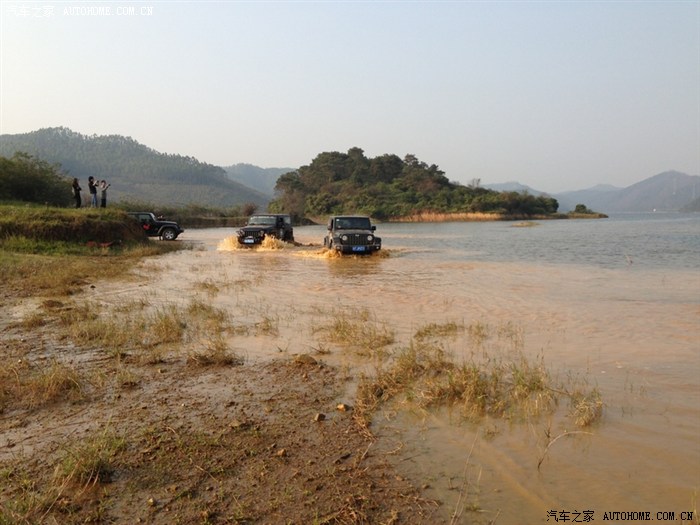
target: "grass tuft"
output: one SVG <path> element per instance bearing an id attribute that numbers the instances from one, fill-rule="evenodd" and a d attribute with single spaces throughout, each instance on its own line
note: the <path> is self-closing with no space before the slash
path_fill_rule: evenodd
<path id="1" fill-rule="evenodd" d="M 91 437 L 67 449 L 62 459 L 56 467 L 54 474 L 57 481 L 65 484 L 72 483 L 80 485 L 86 485 L 109 482 L 115 469 L 116 458 L 117 454 L 126 448 L 126 439 L 111 432 L 106 432 Z"/>
<path id="2" fill-rule="evenodd" d="M 335 309 L 330 313 L 331 319 L 329 323 L 322 323 L 321 328 L 317 328 L 314 332 L 324 332 L 326 341 L 349 346 L 355 348 L 359 355 L 371 355 L 395 342 L 395 333 L 384 324 L 378 321 L 367 309 L 351 308 L 341 310 Z"/>
<path id="3" fill-rule="evenodd" d="M 495 417 L 513 420 L 528 420 L 553 411 L 562 396 L 569 397 L 571 404 L 571 415 L 579 426 L 588 426 L 601 417 L 603 405 L 599 392 L 595 389 L 589 392 L 577 391 L 572 395 L 555 382 L 541 357 L 535 359 L 527 357 L 522 350 L 522 332 L 512 327 L 506 327 L 493 332 L 499 337 L 511 341 L 512 347 L 495 355 L 484 350 L 459 363 L 434 338 L 451 336 L 460 326 L 449 323 L 444 325 L 428 325 L 417 331 L 409 346 L 395 353 L 390 360 L 373 375 L 362 375 L 358 384 L 355 419 L 365 428 L 380 404 L 393 399 L 412 404 L 421 409 L 443 406 L 457 407 L 464 418 L 470 420 L 485 417 Z M 467 328 L 467 332 L 481 344 L 492 332 L 486 325 L 476 324 Z"/>
<path id="4" fill-rule="evenodd" d="M 229 348 L 228 344 L 220 334 L 216 334 L 209 338 L 202 349 L 188 353 L 187 362 L 193 364 L 200 366 L 235 366 L 243 364 L 243 359 Z"/>
<path id="5" fill-rule="evenodd" d="M 31 364 L 25 360 L 12 361 L 6 360 L 0 372 L 0 412 L 10 405 L 16 405 L 31 409 L 62 401 L 75 401 L 85 398 L 86 382 L 78 371 L 73 367 L 55 360 L 44 366 Z"/>
<path id="6" fill-rule="evenodd" d="M 582 427 L 587 427 L 591 425 L 602 417 L 603 409 L 603 403 L 600 393 L 597 388 L 592 389 L 589 393 L 577 392 L 571 395 L 570 404 L 571 414 L 577 426 Z"/>

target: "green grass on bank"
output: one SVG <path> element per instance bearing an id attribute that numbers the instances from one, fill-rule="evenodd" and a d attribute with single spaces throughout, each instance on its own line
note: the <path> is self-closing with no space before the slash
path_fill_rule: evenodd
<path id="1" fill-rule="evenodd" d="M 185 244 L 157 242 L 148 239 L 135 221 L 122 210 L 112 209 L 70 209 L 33 205 L 0 204 L 0 287 L 6 295 L 24 296 L 39 293 L 46 295 L 70 295 L 78 291 L 81 286 L 100 278 L 117 278 L 126 274 L 141 258 L 184 248 Z"/>
<path id="2" fill-rule="evenodd" d="M 23 246 L 17 239 L 28 239 L 25 247 L 37 243 L 35 249 L 47 248 L 45 243 L 63 243 L 67 246 L 84 244 L 89 242 L 98 243 L 109 243 L 132 244 L 145 243 L 147 239 L 137 222 L 132 219 L 122 210 L 92 208 L 82 209 L 70 209 L 47 206 L 0 204 L 0 243 L 11 242 L 17 250 Z"/>

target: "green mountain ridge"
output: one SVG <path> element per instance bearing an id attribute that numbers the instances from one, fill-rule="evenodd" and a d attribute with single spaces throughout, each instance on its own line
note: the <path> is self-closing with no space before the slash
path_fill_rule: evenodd
<path id="1" fill-rule="evenodd" d="M 21 134 L 0 134 L 0 156 L 11 157 L 19 150 L 51 164 L 59 164 L 67 175 L 78 178 L 86 190 L 88 175 L 111 182 L 108 197 L 109 202 L 124 200 L 167 206 L 197 205 L 223 207 L 252 204 L 261 210 L 271 207 L 298 214 L 319 214 L 352 210 L 392 217 L 424 211 L 440 212 L 473 211 L 513 211 L 532 209 L 531 203 L 523 203 L 530 197 L 553 197 L 558 203 L 558 211 L 567 212 L 581 202 L 591 209 L 602 213 L 648 211 L 696 211 L 700 188 L 700 177 L 669 170 L 624 188 L 599 185 L 585 190 L 548 194 L 516 182 L 472 187 L 450 182 L 436 165 L 428 165 L 408 154 L 404 159 L 389 154 L 367 159 L 360 148 L 351 148 L 347 153 L 321 152 L 309 165 L 296 168 L 263 168 L 243 163 L 221 167 L 202 162 L 193 157 L 161 153 L 130 138 L 118 135 L 83 135 L 62 126 Z M 529 197 L 514 197 L 515 192 Z"/>
<path id="2" fill-rule="evenodd" d="M 92 136 L 83 135 L 63 127 L 41 129 L 30 133 L 10 135 L 0 135 L 0 156 L 11 157 L 18 151 L 25 152 L 53 164 L 59 164 L 64 172 L 71 177 L 77 177 L 85 188 L 88 175 L 110 183 L 109 200 L 128 200 L 175 206 L 198 204 L 217 206 L 232 206 L 252 203 L 262 208 L 267 206 L 271 196 L 230 179 L 223 168 L 201 162 L 193 157 L 160 153 L 130 138 L 118 135 Z"/>

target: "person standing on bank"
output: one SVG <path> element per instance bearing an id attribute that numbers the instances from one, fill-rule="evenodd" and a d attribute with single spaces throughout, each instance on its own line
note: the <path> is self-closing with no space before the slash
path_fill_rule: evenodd
<path id="1" fill-rule="evenodd" d="M 107 197 L 107 190 L 111 185 L 112 184 L 108 184 L 106 180 L 101 180 L 99 184 L 99 186 L 101 194 L 101 207 L 104 208 L 106 207 Z"/>
<path id="2" fill-rule="evenodd" d="M 81 191 L 82 189 L 77 178 L 73 178 L 72 189 L 73 196 L 75 200 L 75 208 L 80 208 L 82 203 L 81 196 Z"/>
<path id="3" fill-rule="evenodd" d="M 91 207 L 96 208 L 97 206 L 97 182 L 93 176 L 88 176 L 88 186 L 89 192 L 91 196 Z"/>

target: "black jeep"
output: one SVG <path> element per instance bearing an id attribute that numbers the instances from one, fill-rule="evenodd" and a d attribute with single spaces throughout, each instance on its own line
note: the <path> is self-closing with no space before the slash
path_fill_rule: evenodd
<path id="1" fill-rule="evenodd" d="M 148 212 L 129 212 L 128 214 L 136 219 L 141 225 L 143 229 L 149 237 L 158 237 L 163 240 L 167 240 L 171 241 L 176 239 L 184 230 L 176 222 L 163 220 L 159 217 L 157 218 L 154 213 Z"/>
<path id="2" fill-rule="evenodd" d="M 330 218 L 327 228 L 329 233 L 324 237 L 324 246 L 330 250 L 335 250 L 341 253 L 368 254 L 377 251 L 381 249 L 381 238 L 374 236 L 376 226 L 372 225 L 369 217 L 363 216 L 335 216 Z"/>
<path id="3" fill-rule="evenodd" d="M 237 231 L 238 243 L 248 245 L 260 244 L 266 236 L 270 236 L 286 242 L 294 242 L 293 229 L 290 215 L 284 214 L 256 214 L 249 218 L 246 225 Z"/>

